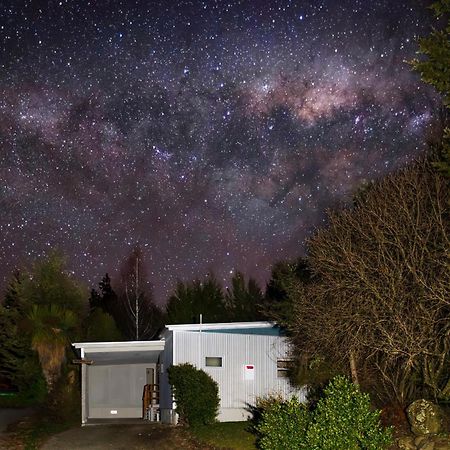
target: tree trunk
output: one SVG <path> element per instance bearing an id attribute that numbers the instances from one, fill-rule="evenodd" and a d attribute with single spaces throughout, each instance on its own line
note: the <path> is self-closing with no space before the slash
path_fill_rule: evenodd
<path id="1" fill-rule="evenodd" d="M 349 359 L 350 365 L 351 374 L 352 382 L 357 385 L 359 385 L 358 375 L 357 371 L 355 355 L 353 351 L 350 351 Z"/>

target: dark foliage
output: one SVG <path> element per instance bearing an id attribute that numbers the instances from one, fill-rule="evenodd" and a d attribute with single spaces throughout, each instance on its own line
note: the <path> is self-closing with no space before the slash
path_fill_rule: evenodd
<path id="1" fill-rule="evenodd" d="M 117 284 L 117 308 L 114 308 L 112 314 L 119 328 L 126 339 L 131 340 L 145 340 L 152 339 L 160 329 L 164 321 L 164 315 L 154 302 L 152 284 L 147 280 L 145 262 L 141 250 L 138 245 L 125 260 L 122 265 L 120 272 L 120 278 Z M 106 285 L 102 287 L 109 294 L 109 285 Z"/>
<path id="2" fill-rule="evenodd" d="M 218 385 L 206 372 L 200 370 L 189 364 L 183 364 L 169 367 L 168 372 L 169 379 L 177 406 L 176 410 L 180 417 L 181 422 L 191 426 L 211 424 L 215 422 L 220 402 L 218 394 Z"/>
<path id="3" fill-rule="evenodd" d="M 207 323 L 222 322 L 229 320 L 229 313 L 226 307 L 222 288 L 220 284 L 212 274 L 203 281 L 198 280 L 188 283 L 178 282 L 175 291 L 169 298 L 166 309 L 167 313 L 167 322 L 171 324 L 190 323 L 198 323 L 201 313 L 203 322 Z"/>
<path id="4" fill-rule="evenodd" d="M 262 313 L 260 312 L 263 301 L 263 295 L 260 288 L 255 280 L 250 277 L 246 284 L 244 274 L 240 272 L 236 272 L 232 279 L 232 284 L 231 289 L 227 289 L 225 300 L 228 311 L 229 320 L 237 322 L 254 321 L 262 319 Z"/>

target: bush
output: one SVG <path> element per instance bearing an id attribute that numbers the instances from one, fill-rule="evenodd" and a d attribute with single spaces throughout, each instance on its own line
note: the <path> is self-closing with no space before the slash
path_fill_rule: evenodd
<path id="1" fill-rule="evenodd" d="M 281 401 L 271 398 L 266 402 L 259 402 L 266 408 L 262 411 L 260 423 L 255 428 L 259 436 L 258 442 L 261 449 L 265 450 L 304 449 L 308 448 L 306 439 L 306 435 L 311 418 L 306 406 L 299 403 L 298 399 L 294 397 L 290 400 L 286 401 Z"/>
<path id="2" fill-rule="evenodd" d="M 382 428 L 380 421 L 380 411 L 371 411 L 369 394 L 361 393 L 358 387 L 342 376 L 336 376 L 324 390 L 324 396 L 318 403 L 313 413 L 313 420 L 308 432 L 308 440 L 311 450 L 338 450 L 342 449 L 355 450 L 380 450 L 389 446 L 391 442 L 391 430 Z"/>
<path id="3" fill-rule="evenodd" d="M 172 386 L 173 394 L 177 405 L 176 410 L 180 417 L 180 421 L 193 426 L 205 424 L 210 424 L 215 422 L 220 401 L 218 394 L 218 385 L 209 375 L 202 370 L 197 369 L 190 364 L 182 364 L 169 367 L 168 372 L 169 382 Z"/>
<path id="4" fill-rule="evenodd" d="M 380 423 L 380 412 L 371 410 L 369 394 L 361 393 L 358 387 L 349 382 L 345 377 L 336 376 L 324 390 L 324 395 L 319 401 L 316 408 L 310 412 L 305 405 L 300 404 L 296 398 L 288 401 L 270 401 L 262 412 L 260 422 L 255 428 L 259 436 L 260 445 L 262 449 L 287 449 L 330 450 L 381 450 L 386 448 L 390 445 L 392 440 L 390 428 L 384 429 Z"/>

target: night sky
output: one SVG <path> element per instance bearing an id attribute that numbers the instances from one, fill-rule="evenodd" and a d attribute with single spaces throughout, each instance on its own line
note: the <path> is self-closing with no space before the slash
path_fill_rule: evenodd
<path id="1" fill-rule="evenodd" d="M 34 1 L 0 1 L 0 284 L 4 286 L 15 267 L 30 263 L 57 247 L 67 256 L 68 267 L 91 288 L 108 272 L 113 275 L 136 243 L 141 245 L 159 304 L 165 300 L 177 279 L 191 280 L 212 271 L 225 286 L 236 269 L 265 282 L 275 261 L 304 254 L 304 240 L 324 222 L 325 210 L 344 204 L 361 184 L 404 165 L 424 150 L 425 135 L 432 122 L 436 99 L 405 62 L 417 52 L 417 37 L 428 33 L 431 14 L 423 1 L 366 0 L 254 1 Z"/>

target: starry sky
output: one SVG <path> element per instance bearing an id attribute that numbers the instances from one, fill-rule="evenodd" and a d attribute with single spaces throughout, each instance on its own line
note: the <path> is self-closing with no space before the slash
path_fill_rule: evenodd
<path id="1" fill-rule="evenodd" d="M 417 38 L 430 31 L 431 15 L 423 0 L 357 0 L 228 0 L 181 1 L 69 0 L 0 1 L 0 285 L 4 285 L 15 267 L 26 265 L 57 247 L 67 256 L 68 267 L 91 288 L 108 272 L 113 276 L 136 243 L 142 247 L 158 303 L 163 303 L 177 279 L 190 280 L 212 271 L 225 286 L 236 269 L 265 283 L 274 261 L 297 257 L 305 251 L 305 240 L 325 219 L 325 210 L 345 204 L 359 186 L 407 163 L 425 149 L 425 136 L 434 118 L 437 99 L 405 62 L 417 51 Z"/>

